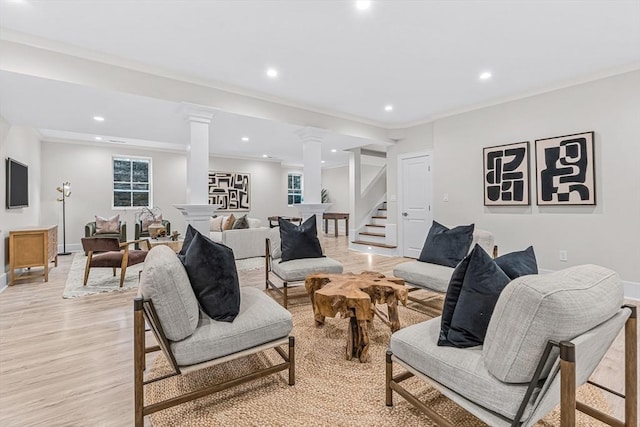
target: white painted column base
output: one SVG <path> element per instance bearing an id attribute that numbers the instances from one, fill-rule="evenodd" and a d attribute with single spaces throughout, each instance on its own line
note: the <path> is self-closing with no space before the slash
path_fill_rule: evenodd
<path id="1" fill-rule="evenodd" d="M 214 212 L 221 207 L 221 205 L 215 204 L 174 204 L 173 206 L 181 212 L 185 217 L 185 222 L 193 227 L 206 237 L 210 237 L 210 219 Z"/>

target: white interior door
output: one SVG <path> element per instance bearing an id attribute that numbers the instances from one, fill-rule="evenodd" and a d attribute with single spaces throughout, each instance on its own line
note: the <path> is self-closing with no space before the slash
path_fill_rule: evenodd
<path id="1" fill-rule="evenodd" d="M 420 155 L 420 156 L 403 158 L 400 164 L 400 171 L 402 191 L 400 200 L 402 228 L 402 244 L 403 256 L 418 259 L 432 221 L 432 188 L 431 155 Z"/>

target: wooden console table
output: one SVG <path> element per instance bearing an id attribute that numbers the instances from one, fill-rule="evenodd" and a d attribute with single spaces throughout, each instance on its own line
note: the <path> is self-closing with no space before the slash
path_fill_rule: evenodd
<path id="1" fill-rule="evenodd" d="M 45 227 L 29 227 L 9 232 L 9 260 L 10 264 L 9 277 L 9 285 L 13 285 L 16 280 L 14 270 L 19 268 L 44 267 L 44 281 L 48 282 L 49 263 L 53 261 L 56 268 L 58 259 L 57 250 L 57 225 Z M 20 279 L 32 277 L 37 274 L 28 274 L 26 275 L 21 275 Z"/>
<path id="2" fill-rule="evenodd" d="M 346 235 L 349 236 L 349 213 L 336 213 L 326 212 L 323 213 L 324 225 L 324 230 L 328 235 L 328 220 L 334 220 L 334 229 L 335 237 L 338 237 L 338 219 L 344 219 L 345 223 Z"/>
<path id="3" fill-rule="evenodd" d="M 291 222 L 296 223 L 299 225 L 302 223 L 302 218 L 297 217 L 279 216 L 269 216 L 268 219 L 270 228 L 273 228 L 278 226 L 278 220 L 279 218 L 285 220 L 287 220 Z"/>

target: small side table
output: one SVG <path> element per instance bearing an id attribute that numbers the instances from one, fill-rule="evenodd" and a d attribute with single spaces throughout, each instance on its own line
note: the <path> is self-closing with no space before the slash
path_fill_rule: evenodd
<path id="1" fill-rule="evenodd" d="M 328 235 L 328 220 L 332 219 L 334 222 L 334 233 L 335 237 L 338 237 L 338 220 L 343 219 L 345 220 L 346 237 L 349 235 L 349 213 L 336 213 L 326 212 L 323 213 L 324 225 L 324 230 Z"/>
<path id="2" fill-rule="evenodd" d="M 177 253 L 181 250 L 185 239 L 179 239 L 175 241 L 168 239 L 156 239 L 148 238 L 149 243 L 152 248 L 156 246 L 164 245 L 169 247 Z"/>
<path id="3" fill-rule="evenodd" d="M 295 223 L 297 222 L 299 226 L 302 222 L 302 218 L 297 217 L 277 216 L 269 216 L 268 219 L 270 228 L 273 228 L 278 226 L 278 219 L 288 220 L 289 221 Z"/>

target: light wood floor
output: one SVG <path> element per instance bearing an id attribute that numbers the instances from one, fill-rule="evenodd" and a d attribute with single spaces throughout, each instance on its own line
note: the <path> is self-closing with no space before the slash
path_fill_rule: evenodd
<path id="1" fill-rule="evenodd" d="M 59 267 L 51 269 L 48 284 L 37 278 L 22 281 L 0 293 L 0 425 L 4 427 L 40 425 L 53 426 L 131 426 L 133 418 L 132 355 L 132 320 L 134 291 L 110 293 L 72 299 L 63 299 L 62 294 L 72 257 L 59 257 Z M 360 253 L 348 250 L 346 237 L 324 237 L 323 246 L 327 254 L 340 260 L 348 271 L 374 270 L 391 275 L 394 265 L 407 260 Z M 619 336 L 594 377 L 596 381 L 622 392 L 623 376 L 621 361 L 623 356 L 623 340 Z M 241 285 L 264 288 L 264 269 L 239 273 Z M 622 416 L 624 407 L 620 398 L 611 398 L 615 415 Z"/>

